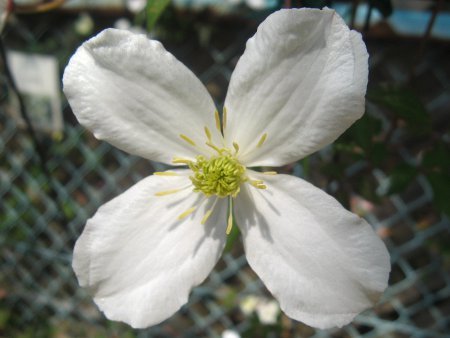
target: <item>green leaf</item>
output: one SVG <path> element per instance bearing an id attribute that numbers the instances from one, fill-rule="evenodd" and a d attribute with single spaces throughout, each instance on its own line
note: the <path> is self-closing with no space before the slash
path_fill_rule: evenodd
<path id="1" fill-rule="evenodd" d="M 450 172 L 431 172 L 426 175 L 429 182 L 432 188 L 434 196 L 434 202 L 437 207 L 443 212 L 450 216 Z"/>
<path id="2" fill-rule="evenodd" d="M 375 142 L 374 142 L 371 147 L 367 154 L 367 156 L 370 160 L 374 166 L 382 166 L 386 161 L 387 156 L 388 158 L 388 151 L 387 147 L 385 143 Z"/>
<path id="3" fill-rule="evenodd" d="M 365 199 L 376 204 L 380 204 L 380 197 L 377 193 L 378 184 L 373 177 L 369 177 L 366 175 L 360 175 L 351 179 L 352 191 L 355 191 Z"/>
<path id="4" fill-rule="evenodd" d="M 393 169 L 389 177 L 389 187 L 387 193 L 389 195 L 402 192 L 406 189 L 415 178 L 418 173 L 417 168 L 405 163 L 402 163 Z"/>
<path id="5" fill-rule="evenodd" d="M 414 133 L 423 134 L 431 131 L 431 122 L 430 117 L 425 108 L 415 93 L 408 89 L 389 86 L 383 86 L 368 92 L 367 98 L 371 101 L 378 104 L 383 107 L 386 108 L 397 117 L 405 121 L 408 129 Z"/>
<path id="6" fill-rule="evenodd" d="M 157 21 L 163 12 L 170 3 L 170 0 L 148 0 L 147 3 L 146 9 L 147 21 L 147 29 L 149 32 L 152 31 Z"/>
<path id="7" fill-rule="evenodd" d="M 311 158 L 307 157 L 300 160 L 301 167 L 302 165 L 303 173 L 305 178 L 309 177 L 310 173 L 310 159 Z"/>
<path id="8" fill-rule="evenodd" d="M 344 139 L 350 140 L 354 142 L 359 146 L 366 151 L 370 151 L 373 144 L 373 138 L 381 132 L 382 126 L 381 120 L 378 119 L 366 113 L 363 117 L 354 123 L 348 130 L 344 135 Z"/>
<path id="9" fill-rule="evenodd" d="M 439 143 L 426 153 L 424 156 L 422 163 L 423 166 L 434 171 L 445 172 L 450 172 L 450 146 L 443 143 Z"/>
<path id="10" fill-rule="evenodd" d="M 3 330 L 7 327 L 7 324 L 11 316 L 9 310 L 5 309 L 0 309 L 0 329 Z"/>
<path id="11" fill-rule="evenodd" d="M 426 173 L 427 178 L 432 188 L 434 195 L 434 201 L 436 206 L 443 212 L 450 216 L 450 147 L 447 143 L 440 142 L 425 153 L 422 162 L 423 169 Z"/>

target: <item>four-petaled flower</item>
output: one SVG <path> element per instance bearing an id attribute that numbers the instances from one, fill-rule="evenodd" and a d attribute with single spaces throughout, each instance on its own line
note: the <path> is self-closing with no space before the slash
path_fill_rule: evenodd
<path id="1" fill-rule="evenodd" d="M 346 325 L 361 311 L 373 305 L 386 287 L 390 267 L 387 249 L 364 220 L 344 209 L 334 198 L 303 180 L 293 176 L 253 171 L 250 167 L 279 166 L 297 161 L 330 143 L 363 114 L 368 72 L 368 55 L 359 33 L 350 30 L 333 10 L 293 9 L 279 11 L 269 16 L 248 43 L 232 75 L 221 120 L 210 96 L 199 80 L 158 42 L 130 32 L 107 29 L 82 45 L 71 59 L 64 73 L 64 90 L 77 119 L 96 136 L 127 152 L 152 160 L 188 167 L 157 173 L 142 180 L 121 195 L 102 206 L 87 224 L 74 249 L 73 267 L 81 285 L 89 288 L 97 305 L 110 319 L 124 321 L 139 329 L 165 320 L 187 302 L 190 290 L 206 278 L 220 257 L 233 221 L 240 228 L 248 262 L 280 304 L 281 309 L 289 316 L 312 326 L 323 328 Z"/>

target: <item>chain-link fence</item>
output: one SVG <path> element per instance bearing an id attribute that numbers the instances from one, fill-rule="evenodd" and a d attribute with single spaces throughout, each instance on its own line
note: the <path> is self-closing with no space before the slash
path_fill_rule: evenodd
<path id="1" fill-rule="evenodd" d="M 385 196 L 381 191 L 391 175 L 382 168 L 370 165 L 364 160 L 345 164 L 343 180 L 325 179 L 319 170 L 323 164 L 332 162 L 329 148 L 311 157 L 306 165 L 299 163 L 282 169 L 304 177 L 338 197 L 344 188 L 348 190 L 352 209 L 364 215 L 387 244 L 391 256 L 392 268 L 390 286 L 377 307 L 358 316 L 353 323 L 339 330 L 316 330 L 281 315 L 276 325 L 261 325 L 255 315 L 245 315 L 239 306 L 247 295 L 271 297 L 258 278 L 248 266 L 239 238 L 223 256 L 207 280 L 193 291 L 188 304 L 172 317 L 160 325 L 144 330 L 133 330 L 127 326 L 105 320 L 84 290 L 79 287 L 71 268 L 72 248 L 86 221 L 98 207 L 155 170 L 162 170 L 161 165 L 131 156 L 97 140 L 76 123 L 66 102 L 64 106 L 64 131 L 61 140 L 38 131 L 36 135 L 41 149 L 37 149 L 36 142 L 21 122 L 11 114 L 13 91 L 3 75 L 0 120 L 0 147 L 1 153 L 0 180 L 1 216 L 0 232 L 0 336 L 41 337 L 53 336 L 58 337 L 220 337 L 224 329 L 232 329 L 247 337 L 447 337 L 450 330 L 450 264 L 448 253 L 450 221 L 433 204 L 434 192 L 424 174 L 419 174 L 401 192 Z M 164 46 L 199 76 L 219 105 L 223 100 L 231 73 L 244 48 L 246 39 L 255 32 L 257 20 L 236 16 L 223 18 L 202 14 L 185 14 L 178 22 L 177 39 L 168 38 Z M 49 53 L 57 57 L 62 70 L 75 47 L 85 38 L 74 34 L 73 26 L 79 15 L 65 12 L 15 18 L 4 33 L 6 48 L 30 52 Z M 448 43 L 435 43 L 427 47 L 415 66 L 416 89 L 442 135 L 448 132 L 450 97 L 450 48 Z M 367 39 L 371 70 L 371 86 L 381 82 L 400 84 L 407 82 L 411 55 L 416 55 L 418 41 L 398 40 L 393 41 Z M 395 147 L 395 155 L 407 164 L 416 161 L 417 141 Z M 356 193 L 355 186 L 369 181 L 377 188 L 378 204 L 371 203 Z M 111 25 L 118 13 L 96 14 L 95 29 Z M 368 110 L 383 121 L 383 130 L 391 132 L 392 127 L 377 105 L 369 103 Z M 394 140 L 397 132 L 396 126 L 392 132 Z"/>

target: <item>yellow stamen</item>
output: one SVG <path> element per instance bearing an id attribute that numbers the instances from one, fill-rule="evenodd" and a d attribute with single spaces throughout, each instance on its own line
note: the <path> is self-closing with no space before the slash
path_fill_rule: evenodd
<path id="1" fill-rule="evenodd" d="M 223 129 L 224 130 L 226 129 L 227 121 L 227 110 L 225 106 L 223 109 L 222 123 Z"/>
<path id="2" fill-rule="evenodd" d="M 239 150 L 239 145 L 235 142 L 233 142 L 233 146 L 235 150 L 235 154 L 237 154 Z"/>
<path id="3" fill-rule="evenodd" d="M 258 148 L 262 146 L 265 141 L 267 137 L 267 133 L 264 133 L 260 139 L 257 145 Z"/>
<path id="4" fill-rule="evenodd" d="M 226 234 L 229 235 L 232 229 L 233 221 L 233 216 L 232 218 L 233 212 L 233 205 L 232 200 L 230 197 L 229 210 L 228 220 L 227 223 Z"/>
<path id="5" fill-rule="evenodd" d="M 201 221 L 202 226 L 204 224 L 205 224 L 208 219 L 211 215 L 213 211 L 213 209 L 212 208 L 208 210 L 205 214 Z"/>
<path id="6" fill-rule="evenodd" d="M 232 229 L 233 221 L 231 213 L 228 218 L 226 233 L 228 235 L 229 235 Z"/>
<path id="7" fill-rule="evenodd" d="M 219 114 L 217 110 L 215 112 L 215 117 L 216 127 L 219 132 L 221 132 L 221 126 Z"/>
<path id="8" fill-rule="evenodd" d="M 175 156 L 172 160 L 172 163 L 177 164 L 185 164 L 187 165 L 191 163 L 192 161 L 187 159 L 176 157 Z"/>
<path id="9" fill-rule="evenodd" d="M 262 173 L 265 175 L 275 175 L 279 174 L 275 171 L 267 171 Z"/>
<path id="10" fill-rule="evenodd" d="M 261 189 L 266 189 L 267 187 L 262 180 L 249 180 L 250 184 L 256 188 Z"/>
<path id="11" fill-rule="evenodd" d="M 222 154 L 222 150 L 210 142 L 206 142 L 206 145 L 210 147 L 216 151 L 219 153 L 217 154 Z"/>
<path id="12" fill-rule="evenodd" d="M 210 132 L 209 128 L 205 126 L 204 129 L 206 136 L 209 142 L 213 141 L 212 140 L 211 132 Z"/>
<path id="13" fill-rule="evenodd" d="M 193 208 L 190 208 L 178 216 L 178 220 L 181 220 L 185 218 L 195 211 L 196 209 L 196 207 L 191 207 Z"/>
<path id="14" fill-rule="evenodd" d="M 207 210 L 202 219 L 201 222 L 202 225 L 205 224 L 213 212 L 216 204 L 218 200 L 218 198 L 216 198 L 211 207 L 209 210 Z M 206 202 L 209 199 L 205 199 Z"/>
<path id="15" fill-rule="evenodd" d="M 193 146 L 196 146 L 195 142 L 190 138 L 187 136 L 183 134 L 178 135 L 181 137 L 179 138 L 181 138 L 188 143 Z"/>
<path id="16" fill-rule="evenodd" d="M 174 172 L 166 171 L 164 172 L 155 172 L 152 174 L 159 176 L 179 176 L 179 174 Z"/>
<path id="17" fill-rule="evenodd" d="M 155 196 L 163 196 L 176 193 L 182 190 L 183 189 L 171 189 L 173 190 L 169 190 L 157 192 L 156 191 Z"/>

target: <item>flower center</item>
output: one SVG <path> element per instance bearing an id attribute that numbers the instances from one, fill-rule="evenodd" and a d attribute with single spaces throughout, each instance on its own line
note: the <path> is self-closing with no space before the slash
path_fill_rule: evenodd
<path id="1" fill-rule="evenodd" d="M 240 190 L 240 185 L 247 180 L 245 173 L 245 169 L 234 156 L 225 150 L 221 152 L 218 156 L 214 156 L 208 159 L 201 155 L 197 156 L 195 161 L 189 163 L 189 167 L 193 172 L 193 176 L 189 176 L 194 186 L 194 191 L 203 193 L 208 197 L 215 195 L 219 197 L 224 197 L 229 196 L 236 197 Z"/>
<path id="2" fill-rule="evenodd" d="M 213 142 L 212 134 L 206 125 L 204 128 L 206 139 L 205 145 L 212 149 L 217 153 L 208 158 L 202 155 L 197 156 L 195 160 L 179 157 L 174 157 L 171 163 L 186 165 L 192 170 L 192 176 L 189 177 L 192 183 L 194 192 L 201 192 L 208 198 L 216 195 L 211 206 L 205 213 L 200 223 L 205 224 L 213 212 L 215 206 L 220 198 L 228 197 L 228 216 L 226 234 L 230 234 L 233 223 L 233 199 L 239 194 L 242 183 L 248 183 L 258 189 L 266 189 L 267 187 L 262 180 L 252 179 L 247 176 L 246 169 L 238 160 L 239 146 L 235 141 L 232 144 L 235 151 L 215 145 Z M 226 110 L 224 107 L 223 114 L 222 126 L 220 122 L 219 112 L 215 111 L 215 119 L 217 131 L 223 135 L 223 131 L 226 127 Z M 204 152 L 205 148 L 197 145 L 195 141 L 185 134 L 179 134 L 180 138 L 191 146 Z M 190 187 L 190 185 L 183 188 L 178 188 L 156 192 L 155 196 L 163 196 L 176 193 Z M 185 218 L 197 211 L 198 206 L 192 206 L 178 216 L 179 221 Z M 164 172 L 156 172 L 153 174 L 164 176 L 180 176 L 175 172 L 168 171 Z M 256 145 L 257 148 L 261 147 L 264 143 L 267 137 L 267 133 L 264 133 Z M 268 175 L 275 175 L 277 172 L 270 171 L 262 173 Z"/>

